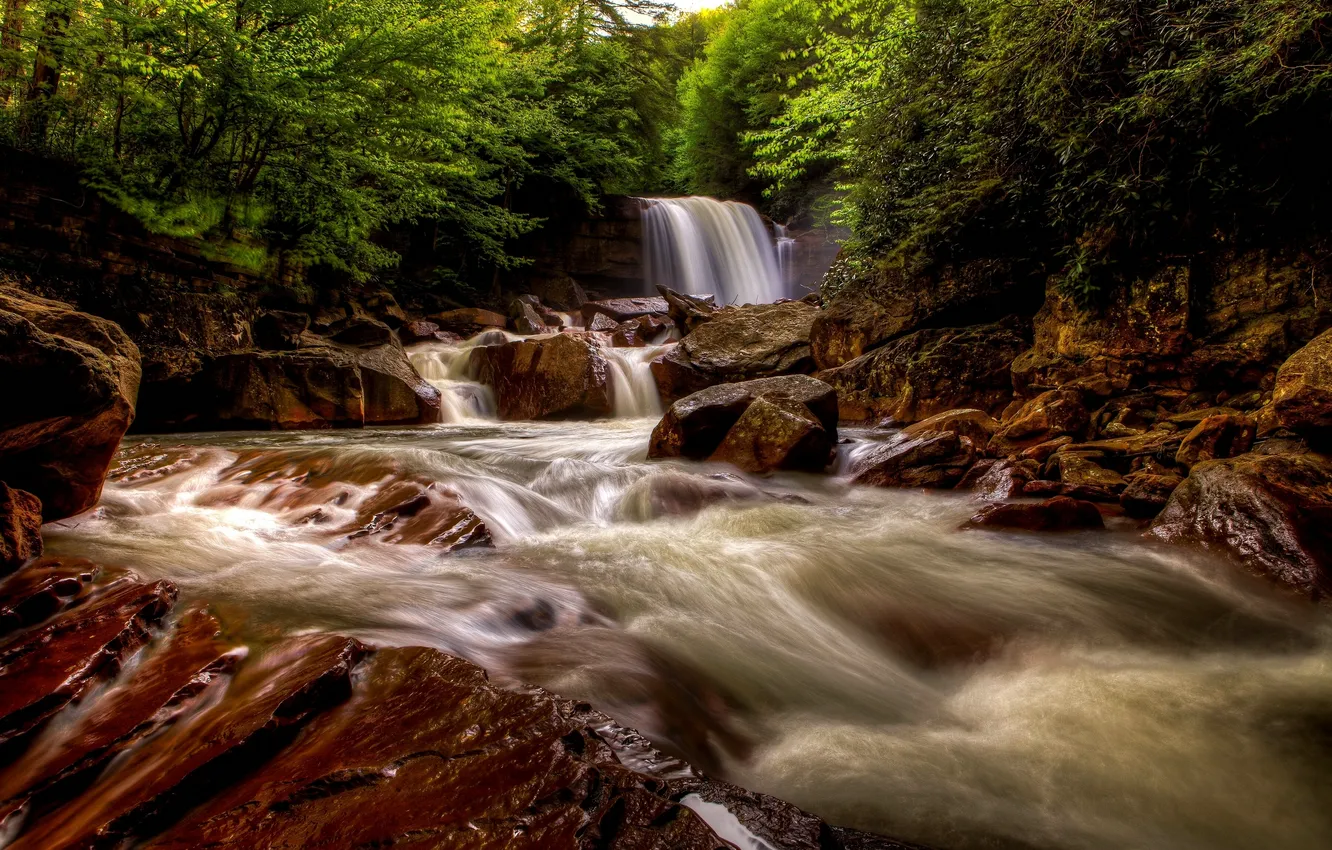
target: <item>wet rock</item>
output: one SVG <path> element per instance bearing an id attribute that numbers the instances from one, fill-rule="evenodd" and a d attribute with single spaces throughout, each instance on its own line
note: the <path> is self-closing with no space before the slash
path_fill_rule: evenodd
<path id="1" fill-rule="evenodd" d="M 1000 427 L 999 422 L 983 411 L 974 409 L 958 409 L 939 414 L 906 427 L 902 432 L 909 437 L 932 431 L 947 431 L 969 438 L 979 446 L 985 446 Z"/>
<path id="2" fill-rule="evenodd" d="M 1125 487 L 1125 482 L 1122 476 L 1113 470 L 1102 467 L 1092 457 L 1082 453 L 1071 451 L 1056 453 L 1051 459 L 1052 467 L 1057 470 L 1060 482 L 1069 487 L 1084 487 L 1108 490 L 1116 493 Z"/>
<path id="3" fill-rule="evenodd" d="M 1043 464 L 1052 456 L 1063 448 L 1074 445 L 1075 441 L 1071 436 L 1066 435 L 1040 443 L 1018 453 L 1017 457 L 1021 460 L 1033 461 L 1039 464 Z"/>
<path id="4" fill-rule="evenodd" d="M 809 332 L 818 309 L 801 301 L 776 304 L 725 308 L 716 312 L 708 322 L 699 325 L 675 347 L 651 366 L 664 400 L 671 402 L 710 386 L 789 374 L 806 374 L 815 370 L 809 347 Z"/>
<path id="5" fill-rule="evenodd" d="M 585 326 L 590 327 L 591 323 L 596 315 L 605 315 L 617 325 L 626 321 L 648 315 L 666 316 L 669 312 L 669 305 L 664 297 L 642 297 L 640 298 L 621 298 L 587 302 L 580 307 Z"/>
<path id="6" fill-rule="evenodd" d="M 1012 419 L 1005 423 L 990 442 L 988 451 L 997 456 L 1015 455 L 1027 449 L 1063 436 L 1069 436 L 1078 439 L 1084 437 L 1090 423 L 1090 416 L 1082 391 L 1071 388 L 1062 388 L 1043 393 L 1025 404 Z"/>
<path id="7" fill-rule="evenodd" d="M 1199 463 L 1173 494 L 1164 511 L 1153 524 L 1152 534 L 1171 542 L 1196 542 L 1231 554 L 1246 567 L 1312 599 L 1321 599 L 1332 593 L 1332 465 L 1321 455 L 1305 453 L 1280 453 L 1283 447 L 1273 447 L 1271 454 L 1254 452 L 1233 458 Z"/>
<path id="8" fill-rule="evenodd" d="M 548 419 L 593 418 L 610 414 L 612 409 L 606 361 L 597 347 L 581 334 L 563 334 L 546 339 L 524 340 L 474 349 L 470 366 L 480 381 L 495 389 L 500 418 L 507 421 Z"/>
<path id="9" fill-rule="evenodd" d="M 115 672 L 149 637 L 149 627 L 161 619 L 173 607 L 177 592 L 171 582 L 144 583 L 128 579 L 108 587 L 100 596 L 77 608 L 67 610 L 42 627 L 24 634 L 0 649 L 0 728 L 0 746 L 32 731 L 70 702 L 79 699 L 104 675 Z"/>
<path id="10" fill-rule="evenodd" d="M 438 323 L 422 320 L 406 322 L 399 330 L 400 337 L 404 344 L 414 344 L 424 342 L 438 341 L 441 332 Z"/>
<path id="11" fill-rule="evenodd" d="M 853 462 L 851 470 L 853 484 L 885 487 L 934 488 L 951 488 L 958 484 L 978 457 L 975 445 L 970 439 L 952 432 L 938 431 L 909 436 L 904 435 L 867 451 Z"/>
<path id="12" fill-rule="evenodd" d="M 527 335 L 537 335 L 550 333 L 551 329 L 533 304 L 522 302 L 516 302 L 510 312 L 516 314 L 513 319 L 513 327 L 517 333 Z"/>
<path id="13" fill-rule="evenodd" d="M 683 457 L 699 460 L 711 457 L 726 440 L 732 430 L 757 400 L 764 399 L 776 408 L 764 407 L 749 420 L 743 430 L 748 434 L 759 420 L 782 420 L 782 434 L 787 437 L 805 427 L 811 428 L 809 435 L 786 449 L 794 452 L 792 459 L 808 460 L 817 445 L 835 446 L 837 421 L 836 394 L 832 387 L 809 376 L 785 376 L 716 386 L 693 394 L 672 404 L 652 435 L 649 452 L 649 458 Z M 802 406 L 811 418 L 806 421 L 796 413 Z M 746 440 L 737 435 L 736 446 L 744 445 Z M 787 416 L 794 416 L 806 425 L 789 420 Z M 755 433 L 754 439 L 761 439 L 761 435 Z"/>
<path id="14" fill-rule="evenodd" d="M 507 317 L 500 313 L 477 308 L 463 308 L 432 315 L 426 318 L 438 325 L 441 331 L 455 333 L 466 339 L 490 329 L 505 329 L 509 323 Z"/>
<path id="15" fill-rule="evenodd" d="M 1165 507 L 1174 491 L 1183 480 L 1182 476 L 1171 474 L 1156 474 L 1145 472 L 1134 472 L 1125 477 L 1126 487 L 1120 495 L 1120 504 L 1129 516 L 1141 519 L 1148 519 L 1157 516 Z"/>
<path id="16" fill-rule="evenodd" d="M 256 318 L 253 325 L 253 336 L 256 347 L 267 350 L 280 351 L 294 350 L 300 347 L 302 336 L 310 328 L 311 318 L 308 314 L 285 311 L 269 311 Z"/>
<path id="17" fill-rule="evenodd" d="M 366 651 L 358 642 L 345 638 L 312 635 L 285 639 L 240 667 L 224 698 L 173 726 L 150 745 L 132 751 L 77 800 L 55 810 L 24 832 L 10 848 L 17 850 L 62 846 L 112 846 L 144 834 L 149 835 L 215 794 L 217 790 L 268 760 L 311 720 L 349 695 L 351 669 Z M 250 840 L 249 846 L 272 846 Z"/>
<path id="18" fill-rule="evenodd" d="M 1279 369 L 1273 394 L 1273 403 L 1276 414 L 1282 426 L 1324 440 L 1332 430 L 1332 330 L 1328 330 L 1291 356 Z"/>
<path id="19" fill-rule="evenodd" d="M 351 319 L 332 334 L 331 339 L 338 344 L 362 348 L 390 345 L 394 340 L 393 330 L 384 322 L 367 318 Z"/>
<path id="20" fill-rule="evenodd" d="M 7 402 L 0 407 L 0 480 L 39 497 L 46 522 L 72 516 L 97 504 L 103 481 L 121 439 L 133 420 L 141 372 L 139 350 L 115 323 L 72 310 L 68 305 L 31 296 L 12 288 L 0 287 L 0 373 L 5 374 Z"/>
<path id="21" fill-rule="evenodd" d="M 1024 496 L 1024 487 L 1036 478 L 1039 472 L 1038 466 L 1033 462 L 1002 460 L 983 460 L 977 462 L 957 485 L 957 489 L 972 491 L 976 499 L 984 501 L 1004 501 Z"/>
<path id="22" fill-rule="evenodd" d="M 93 569 L 80 564 L 68 566 L 61 561 L 45 560 L 30 565 L 0 582 L 0 638 L 42 622 L 71 605 L 83 601 L 93 577 Z"/>
<path id="23" fill-rule="evenodd" d="M 351 539 L 371 538 L 392 544 L 409 544 L 428 545 L 449 553 L 462 549 L 494 546 L 492 537 L 484 522 L 471 510 L 465 506 L 457 494 L 432 484 L 423 487 L 411 482 L 402 482 L 384 488 L 359 508 L 356 522 L 359 528 L 350 535 Z"/>
<path id="24" fill-rule="evenodd" d="M 11 572 L 31 560 L 41 555 L 43 546 L 40 531 L 42 523 L 40 500 L 32 494 L 12 488 L 0 480 L 0 576 Z"/>
<path id="25" fill-rule="evenodd" d="M 899 268 L 874 267 L 860 270 L 843 257 L 829 273 L 828 280 L 839 286 L 816 320 L 811 333 L 812 352 L 820 370 L 837 368 L 896 338 L 928 327 L 957 326 L 986 321 L 990 317 L 1005 315 L 1033 300 L 1032 311 L 1039 302 L 1039 294 L 1026 292 L 1032 287 L 1014 279 L 1013 269 L 1003 262 L 983 261 L 945 265 L 926 275 L 909 275 Z M 949 405 L 953 407 L 974 406 L 964 403 Z"/>
<path id="26" fill-rule="evenodd" d="M 704 323 L 711 320 L 718 310 L 712 296 L 702 297 L 681 294 L 659 285 L 656 288 L 668 304 L 668 316 L 674 323 L 682 337 L 687 336 Z"/>
<path id="27" fill-rule="evenodd" d="M 989 505 L 981 509 L 964 527 L 1037 531 L 1060 531 L 1104 528 L 1104 521 L 1098 508 L 1093 503 L 1062 496 L 1058 496 L 1039 503 L 1014 503 Z"/>
<path id="28" fill-rule="evenodd" d="M 622 498 L 619 509 L 620 517 L 630 521 L 645 522 L 664 517 L 692 516 L 712 504 L 761 501 L 766 498 L 762 492 L 735 476 L 705 476 L 671 471 L 654 474 L 642 479 L 630 487 Z"/>
<path id="29" fill-rule="evenodd" d="M 972 408 L 994 414 L 1002 411 L 1012 398 L 1010 367 L 1014 359 L 1028 347 L 1022 322 L 1009 321 L 972 327 L 920 330 L 837 367 L 817 374 L 838 389 L 843 421 L 875 421 L 887 418 L 909 424 L 953 409 Z"/>
<path id="30" fill-rule="evenodd" d="M 40 809 L 48 808 L 79 787 L 81 779 L 94 777 L 119 755 L 162 729 L 188 708 L 188 703 L 227 675 L 241 656 L 219 637 L 220 623 L 204 609 L 197 607 L 185 613 L 161 644 L 146 650 L 147 656 L 121 685 L 94 696 L 81 708 L 74 729 L 26 752 L 23 758 L 0 773 L 0 822 L 34 800 Z"/>
<path id="31" fill-rule="evenodd" d="M 601 313 L 596 313 L 586 324 L 586 329 L 590 331 L 602 333 L 612 333 L 620 328 L 620 323 L 609 316 Z"/>
<path id="32" fill-rule="evenodd" d="M 829 432 L 803 403 L 791 399 L 759 397 L 755 399 L 731 428 L 711 457 L 712 461 L 729 463 L 744 471 L 758 474 L 780 469 L 791 470 L 822 471 L 829 465 L 835 453 L 836 431 Z"/>
<path id="33" fill-rule="evenodd" d="M 1183 439 L 1175 457 L 1177 463 L 1186 467 L 1208 460 L 1224 459 L 1247 453 L 1253 445 L 1257 429 L 1256 422 L 1245 416 L 1225 414 L 1203 418 Z"/>

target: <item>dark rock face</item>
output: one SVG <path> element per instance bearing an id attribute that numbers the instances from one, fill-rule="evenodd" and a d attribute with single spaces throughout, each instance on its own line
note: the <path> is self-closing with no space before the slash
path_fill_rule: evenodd
<path id="1" fill-rule="evenodd" d="M 562 334 L 548 338 L 516 341 L 501 345 L 478 347 L 472 354 L 472 366 L 480 381 L 495 389 L 500 418 L 507 421 L 570 418 L 593 418 L 610 414 L 613 408 L 605 359 L 590 340 L 578 334 Z"/>
<path id="2" fill-rule="evenodd" d="M 835 389 L 809 376 L 786 376 L 711 387 L 675 402 L 653 432 L 649 450 L 649 458 L 682 457 L 699 460 L 711 458 L 735 463 L 748 471 L 761 472 L 779 468 L 819 470 L 827 466 L 836 443 L 837 415 Z M 762 400 L 757 410 L 750 412 Z"/>
<path id="3" fill-rule="evenodd" d="M 339 327 L 335 328 L 331 336 L 333 342 L 348 346 L 366 348 L 388 345 L 394 342 L 395 338 L 392 329 L 385 323 L 374 319 L 364 318 L 357 318 L 348 321 Z"/>
<path id="4" fill-rule="evenodd" d="M 1317 601 L 1332 593 L 1332 464 L 1320 455 L 1293 453 L 1254 453 L 1233 458 L 1199 463 L 1175 491 L 1165 509 L 1152 525 L 1152 534 L 1171 542 L 1195 542 L 1230 553 L 1248 568 Z"/>
<path id="5" fill-rule="evenodd" d="M 1282 426 L 1324 440 L 1332 430 L 1332 329 L 1325 332 L 1293 355 L 1278 371 L 1273 396 L 1275 412 Z"/>
<path id="6" fill-rule="evenodd" d="M 1063 496 L 1058 496 L 1039 503 L 1016 503 L 988 505 L 980 510 L 964 527 L 1032 531 L 1060 531 L 1104 528 L 1104 521 L 1098 508 L 1092 503 Z"/>
<path id="7" fill-rule="evenodd" d="M 0 575 L 8 573 L 41 554 L 43 546 L 40 533 L 42 521 L 40 500 L 32 494 L 12 488 L 0 480 Z"/>
<path id="8" fill-rule="evenodd" d="M 302 334 L 310 329 L 311 319 L 308 314 L 288 311 L 268 311 L 254 320 L 253 333 L 256 347 L 267 350 L 282 351 L 293 350 L 300 347 Z"/>
<path id="9" fill-rule="evenodd" d="M 1129 516 L 1141 519 L 1149 519 L 1158 515 L 1167 505 L 1172 494 L 1183 480 L 1180 476 L 1171 474 L 1155 474 L 1144 472 L 1138 472 L 1126 476 L 1126 486 L 1120 497 L 1120 504 Z"/>
<path id="10" fill-rule="evenodd" d="M 871 421 L 889 418 L 906 424 L 957 408 L 974 408 L 997 414 L 1012 400 L 1010 366 L 1028 346 L 1020 323 L 1002 323 L 965 328 L 923 330 L 904 336 L 834 369 L 821 372 L 817 375 L 837 387 L 844 421 Z"/>
<path id="11" fill-rule="evenodd" d="M 1003 262 L 981 261 L 943 267 L 928 275 L 910 276 L 897 269 L 853 270 L 847 261 L 839 260 L 829 273 L 829 279 L 841 285 L 813 325 L 811 339 L 812 352 L 819 369 L 827 370 L 845 365 L 893 339 L 921 329 L 973 324 L 1020 309 L 1027 296 L 1027 284 L 1014 280 L 1012 267 Z"/>
<path id="12" fill-rule="evenodd" d="M 109 321 L 78 312 L 64 304 L 30 296 L 10 287 L 0 289 L 0 372 L 6 376 L 7 403 L 0 407 L 0 480 L 40 498 L 45 521 L 67 518 L 94 506 L 100 496 L 103 480 L 120 441 L 132 421 L 141 374 L 138 349 L 117 325 Z"/>
<path id="13" fill-rule="evenodd" d="M 673 349 L 653 364 L 653 373 L 664 399 L 670 402 L 715 384 L 738 382 L 782 375 L 811 373 L 814 365 L 809 346 L 810 329 L 818 309 L 802 302 L 786 302 L 779 304 L 727 308 L 717 311 L 709 321 L 700 324 Z"/>
<path id="14" fill-rule="evenodd" d="M 950 431 L 933 431 L 908 435 L 904 433 L 897 438 L 874 448 L 855 460 L 851 468 L 852 482 L 856 484 L 884 487 L 928 488 L 936 489 L 956 487 L 977 459 L 977 447 L 971 439 Z"/>
<path id="15" fill-rule="evenodd" d="M 657 290 L 669 305 L 669 317 L 674 323 L 682 336 L 687 336 L 704 323 L 711 320 L 717 311 L 713 296 L 701 297 L 678 293 L 663 286 L 658 286 Z"/>

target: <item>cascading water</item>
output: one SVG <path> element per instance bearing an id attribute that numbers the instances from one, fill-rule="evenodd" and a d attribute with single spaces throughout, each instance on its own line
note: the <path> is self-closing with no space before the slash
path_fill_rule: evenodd
<path id="1" fill-rule="evenodd" d="M 795 258 L 796 240 L 789 235 L 789 230 L 785 225 L 775 224 L 774 229 L 779 275 L 784 287 L 789 291 L 793 291 L 798 282 L 794 279 L 795 271 Z"/>
<path id="2" fill-rule="evenodd" d="M 779 264 L 777 247 L 757 211 L 751 206 L 701 197 L 674 199 L 643 198 L 644 260 L 649 286 L 664 285 L 693 295 L 715 295 L 719 304 L 752 304 L 771 303 L 789 295 Z"/>
<path id="3" fill-rule="evenodd" d="M 417 346 L 409 351 L 409 360 L 421 376 L 441 393 L 441 423 L 461 423 L 477 421 L 493 421 L 497 419 L 497 406 L 493 390 L 477 381 L 471 370 L 470 363 L 473 350 L 479 346 L 501 343 L 517 338 L 502 331 L 488 331 L 467 341 L 455 344 L 436 343 Z"/>
<path id="4" fill-rule="evenodd" d="M 609 366 L 614 414 L 616 418 L 626 419 L 645 418 L 660 418 L 664 412 L 658 388 L 650 369 L 651 362 L 666 350 L 667 346 L 648 346 L 635 348 L 610 348 L 602 350 Z"/>

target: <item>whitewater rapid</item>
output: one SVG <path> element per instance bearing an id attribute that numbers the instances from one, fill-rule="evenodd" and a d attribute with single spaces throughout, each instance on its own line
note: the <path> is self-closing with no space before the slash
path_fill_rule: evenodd
<path id="1" fill-rule="evenodd" d="M 653 417 L 578 423 L 497 423 L 473 420 L 418 428 L 294 434 L 204 434 L 129 440 L 98 510 L 47 528 L 49 552 L 87 557 L 179 583 L 185 596 L 214 601 L 252 632 L 334 630 L 385 645 L 426 644 L 478 661 L 503 685 L 534 684 L 590 702 L 700 766 L 844 824 L 946 848 L 1137 848 L 1317 850 L 1331 846 L 1332 629 L 1326 612 L 1290 603 L 1199 552 L 1146 542 L 1132 529 L 1044 536 L 956 530 L 976 508 L 966 495 L 855 488 L 836 476 L 747 477 L 722 466 L 644 460 Z M 454 494 L 486 522 L 496 546 L 452 552 L 334 532 L 390 484 L 423 481 Z M 307 495 L 319 487 L 324 520 L 315 523 Z M 872 434 L 853 431 L 844 452 L 855 452 Z"/>

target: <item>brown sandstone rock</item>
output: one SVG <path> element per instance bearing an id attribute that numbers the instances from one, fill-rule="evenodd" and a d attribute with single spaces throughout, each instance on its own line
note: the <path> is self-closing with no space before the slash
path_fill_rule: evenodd
<path id="1" fill-rule="evenodd" d="M 491 535 L 484 522 L 471 510 L 465 506 L 457 495 L 433 484 L 421 485 L 415 482 L 405 481 L 384 487 L 371 499 L 358 508 L 356 523 L 358 529 L 350 535 L 351 539 L 373 539 L 392 544 L 413 544 L 433 546 L 447 552 L 470 548 L 494 546 Z"/>
<path id="2" fill-rule="evenodd" d="M 364 348 L 388 345 L 395 341 L 392 329 L 385 323 L 371 318 L 356 318 L 346 322 L 332 332 L 331 341 L 343 345 Z"/>
<path id="3" fill-rule="evenodd" d="M 439 325 L 429 321 L 420 320 L 406 322 L 399 330 L 400 337 L 405 345 L 424 342 L 436 341 L 440 332 Z"/>
<path id="4" fill-rule="evenodd" d="M 746 472 L 762 473 L 778 469 L 820 471 L 826 468 L 832 460 L 836 440 L 835 431 L 830 434 L 805 404 L 789 399 L 760 397 L 754 400 L 732 427 L 711 457 L 712 461 L 731 463 Z"/>
<path id="5" fill-rule="evenodd" d="M 1328 330 L 1290 357 L 1278 371 L 1272 401 L 1281 426 L 1323 439 L 1332 431 L 1332 330 Z"/>
<path id="6" fill-rule="evenodd" d="M 990 505 L 982 508 L 963 528 L 989 528 L 1034 531 L 1059 531 L 1104 528 L 1104 521 L 1100 512 L 1094 504 L 1064 496 L 1058 496 L 1039 503 L 1015 503 Z"/>
<path id="7" fill-rule="evenodd" d="M 1171 474 L 1156 474 L 1144 472 L 1135 472 L 1125 477 L 1126 487 L 1120 495 L 1120 503 L 1128 515 L 1140 519 L 1148 519 L 1156 516 L 1164 509 L 1173 493 L 1183 480 L 1182 476 Z"/>
<path id="8" fill-rule="evenodd" d="M 803 463 L 811 462 L 820 451 L 825 466 L 829 451 L 836 441 L 837 414 L 835 390 L 826 384 L 808 376 L 785 376 L 711 387 L 675 402 L 654 430 L 649 449 L 649 458 L 683 457 L 702 460 L 711 457 L 725 441 L 753 404 L 760 399 L 772 403 L 754 414 L 729 448 L 737 458 L 780 457 Z M 753 428 L 766 422 L 778 422 L 780 438 L 772 445 L 758 445 L 753 441 L 766 439 Z M 805 420 L 798 412 L 803 407 L 813 419 Z M 784 443 L 798 433 L 794 443 Z"/>
<path id="9" fill-rule="evenodd" d="M 984 501 L 1004 501 L 1024 496 L 1024 487 L 1036 478 L 1040 468 L 1033 462 L 1002 460 L 983 460 L 977 462 L 957 485 L 957 489 L 973 491 L 976 499 Z"/>
<path id="10" fill-rule="evenodd" d="M 0 582 L 0 639 L 44 621 L 73 604 L 80 603 L 86 599 L 94 570 L 81 564 L 68 565 L 63 562 L 45 559 L 29 565 Z"/>
<path id="11" fill-rule="evenodd" d="M 868 451 L 854 461 L 851 468 L 852 484 L 885 487 L 928 488 L 951 488 L 958 484 L 978 457 L 975 445 L 970 439 L 949 431 L 936 431 L 910 436 L 904 434 Z"/>
<path id="12" fill-rule="evenodd" d="M 718 310 L 711 295 L 706 298 L 678 293 L 660 285 L 656 288 L 668 304 L 668 316 L 674 323 L 682 336 L 687 336 L 704 323 L 711 320 Z"/>
<path id="13" fill-rule="evenodd" d="M 500 418 L 507 421 L 567 418 L 590 418 L 611 414 L 612 408 L 606 362 L 596 346 L 581 334 L 563 334 L 549 338 L 525 340 L 474 349 L 471 364 L 480 381 L 495 389 Z"/>
<path id="14" fill-rule="evenodd" d="M 590 327 L 591 323 L 596 315 L 605 315 L 617 325 L 626 321 L 648 315 L 666 316 L 669 312 L 669 305 L 664 297 L 642 297 L 640 298 L 621 298 L 587 302 L 580 307 L 586 326 Z"/>
<path id="15" fill-rule="evenodd" d="M 1188 467 L 1203 461 L 1228 458 L 1248 452 L 1252 446 L 1256 435 L 1256 423 L 1248 417 L 1225 414 L 1204 418 L 1185 436 L 1174 458 L 1178 464 Z"/>
<path id="16" fill-rule="evenodd" d="M 43 547 L 40 530 L 42 523 L 40 500 L 32 494 L 12 488 L 0 480 L 0 576 L 8 573 L 41 554 Z"/>
<path id="17" fill-rule="evenodd" d="M 1027 346 L 1020 322 L 1007 322 L 964 328 L 922 330 L 892 341 L 839 367 L 821 372 L 817 376 L 837 387 L 844 421 L 871 421 L 889 418 L 902 423 L 911 423 L 957 408 L 976 408 L 992 414 L 1002 411 L 1012 398 L 1010 365 Z"/>
<path id="18" fill-rule="evenodd" d="M 463 308 L 432 315 L 426 318 L 439 326 L 440 330 L 457 334 L 465 339 L 490 329 L 505 329 L 509 323 L 507 317 L 500 313 L 477 308 Z"/>
<path id="19" fill-rule="evenodd" d="M 533 304 L 522 302 L 515 302 L 514 311 L 518 314 L 514 317 L 513 326 L 517 333 L 527 335 L 537 335 L 550 333 L 551 329 Z"/>
<path id="20" fill-rule="evenodd" d="M 1056 453 L 1051 459 L 1051 464 L 1057 469 L 1060 482 L 1069 487 L 1103 488 L 1117 493 L 1124 488 L 1125 484 L 1123 477 L 1114 471 L 1103 467 L 1088 455 L 1072 451 Z"/>
<path id="21" fill-rule="evenodd" d="M 5 375 L 7 403 L 0 405 L 0 479 L 41 499 L 44 520 L 50 521 L 75 515 L 97 504 L 104 478 L 121 439 L 133 420 L 141 372 L 138 348 L 115 323 L 75 311 L 62 303 L 33 297 L 12 288 L 0 288 L 0 371 Z"/>
<path id="22" fill-rule="evenodd" d="M 1152 534 L 1171 542 L 1195 542 L 1232 554 L 1246 567 L 1315 601 L 1332 593 L 1332 467 L 1325 458 L 1314 454 L 1263 454 L 1255 452 L 1233 458 L 1199 463 L 1173 494 L 1168 505 L 1152 526 Z"/>
<path id="23" fill-rule="evenodd" d="M 1090 422 L 1090 415 L 1085 404 L 1083 393 L 1074 389 L 1062 388 L 1044 393 L 1024 405 L 1012 419 L 1005 423 L 990 442 L 989 451 L 998 456 L 1008 456 L 1063 436 L 1069 436 L 1077 439 L 1084 436 Z"/>
<path id="24" fill-rule="evenodd" d="M 801 301 L 778 304 L 725 308 L 716 312 L 709 321 L 698 326 L 673 349 L 652 365 L 663 399 L 670 402 L 710 386 L 789 374 L 806 374 L 814 371 L 809 346 L 809 331 L 818 309 Z"/>
<path id="25" fill-rule="evenodd" d="M 903 435 L 915 436 L 932 431 L 947 431 L 970 438 L 979 446 L 985 446 L 1000 426 L 997 420 L 983 411 L 974 409 L 959 409 L 948 411 L 918 422 L 903 429 Z"/>

